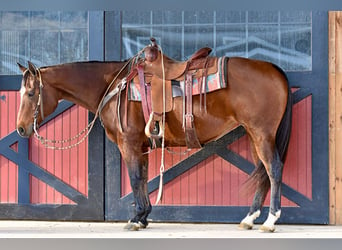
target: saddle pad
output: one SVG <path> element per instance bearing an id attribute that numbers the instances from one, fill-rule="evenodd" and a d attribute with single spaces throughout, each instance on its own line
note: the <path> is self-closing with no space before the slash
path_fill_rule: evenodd
<path id="1" fill-rule="evenodd" d="M 227 87 L 226 74 L 226 66 L 228 59 L 227 57 L 220 57 L 218 60 L 218 68 L 217 73 L 208 75 L 206 80 L 206 84 L 202 86 L 204 91 L 205 87 L 206 94 L 207 93 Z M 135 82 L 132 80 L 130 84 L 129 91 L 129 100 L 136 101 L 141 101 L 140 86 L 139 82 Z M 184 81 L 180 81 L 178 86 L 173 86 L 172 90 L 173 92 L 173 97 L 182 96 L 184 92 Z M 200 89 L 200 81 L 202 81 L 202 78 L 193 78 L 193 95 L 197 95 L 201 93 L 199 87 Z"/>

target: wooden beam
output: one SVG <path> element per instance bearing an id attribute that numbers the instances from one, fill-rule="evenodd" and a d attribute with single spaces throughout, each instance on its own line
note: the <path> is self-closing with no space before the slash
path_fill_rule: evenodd
<path id="1" fill-rule="evenodd" d="M 341 11 L 336 14 L 336 20 L 335 29 L 336 45 L 335 49 L 336 59 L 335 73 L 336 77 L 335 82 L 336 80 L 336 97 L 335 95 L 336 101 L 336 111 L 335 115 L 336 119 L 336 151 L 335 149 L 336 157 L 336 217 L 336 224 L 342 224 L 342 13 Z"/>
<path id="2" fill-rule="evenodd" d="M 329 197 L 330 203 L 330 224 L 335 224 L 342 225 L 342 11 L 333 12 L 329 12 L 329 157 L 330 161 L 329 168 L 330 193 Z"/>
<path id="3" fill-rule="evenodd" d="M 336 162 L 335 155 L 336 155 L 335 148 L 335 133 L 336 129 L 335 120 L 335 67 L 335 19 L 336 12 L 329 12 L 329 224 L 336 224 L 336 205 L 335 178 L 336 180 L 335 169 Z"/>

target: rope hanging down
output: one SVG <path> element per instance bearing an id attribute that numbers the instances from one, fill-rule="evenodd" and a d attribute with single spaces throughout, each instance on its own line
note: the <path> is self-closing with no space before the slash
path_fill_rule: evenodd
<path id="1" fill-rule="evenodd" d="M 158 45 L 159 50 L 160 48 L 161 54 L 161 61 L 163 80 L 163 106 L 162 127 L 163 132 L 162 133 L 162 152 L 161 159 L 160 174 L 160 178 L 158 194 L 155 205 L 156 204 L 157 204 L 161 201 L 163 193 L 163 175 L 165 168 L 164 166 L 165 160 L 165 117 L 166 111 L 165 113 L 166 107 L 166 102 L 165 83 L 165 71 L 163 57 L 163 53 L 162 48 Z"/>

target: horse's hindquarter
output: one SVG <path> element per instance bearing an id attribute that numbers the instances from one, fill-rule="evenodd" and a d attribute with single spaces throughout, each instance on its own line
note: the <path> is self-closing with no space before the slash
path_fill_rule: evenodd
<path id="1" fill-rule="evenodd" d="M 262 61 L 239 58 L 231 58 L 228 68 L 228 84 L 229 92 L 228 97 L 231 101 L 232 108 L 235 112 L 235 117 L 242 125 L 251 124 L 258 126 L 259 123 L 268 124 L 268 129 L 277 129 L 285 111 L 288 96 L 288 86 L 286 77 L 277 67 L 270 63 Z"/>
<path id="2" fill-rule="evenodd" d="M 230 58 L 228 66 L 228 82 L 226 88 L 211 92 L 206 94 L 206 110 L 200 107 L 200 96 L 193 96 L 193 106 L 194 124 L 198 138 L 202 144 L 215 140 L 229 132 L 239 125 L 243 125 L 248 131 L 249 127 L 272 130 L 272 134 L 276 132 L 286 107 L 288 90 L 287 81 L 283 73 L 270 63 L 242 58 Z M 174 109 L 166 115 L 167 122 L 166 129 L 167 140 L 175 144 L 184 144 L 184 132 L 182 128 L 182 98 L 174 98 Z"/>

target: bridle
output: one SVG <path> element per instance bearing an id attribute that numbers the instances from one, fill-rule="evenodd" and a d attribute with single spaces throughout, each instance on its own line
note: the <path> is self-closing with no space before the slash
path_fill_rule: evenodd
<path id="1" fill-rule="evenodd" d="M 37 129 L 37 118 L 40 110 L 41 119 L 44 120 L 44 116 L 43 101 L 43 86 L 44 88 L 41 77 L 41 73 L 39 69 L 37 69 L 38 74 L 39 78 L 39 88 L 38 99 L 35 110 L 34 115 L 34 130 L 35 134 L 38 134 Z"/>

